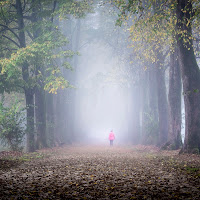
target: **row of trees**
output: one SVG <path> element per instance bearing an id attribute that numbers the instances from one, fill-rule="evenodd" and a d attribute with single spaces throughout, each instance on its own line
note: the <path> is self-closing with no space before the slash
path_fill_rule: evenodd
<path id="1" fill-rule="evenodd" d="M 71 69 L 72 56 L 76 54 L 72 49 L 72 41 L 69 42 L 66 37 L 70 35 L 71 28 L 69 19 L 67 25 L 65 33 L 60 25 L 65 24 L 59 20 L 75 17 L 80 19 L 90 8 L 88 1 L 61 1 L 51 0 L 47 1 L 35 0 L 23 0 L 9 1 L 0 1 L 0 23 L 1 59 L 0 63 L 1 73 L 0 77 L 1 81 L 1 93 L 6 93 L 15 92 L 23 94 L 25 98 L 26 110 L 26 125 L 27 151 L 33 151 L 36 149 L 46 147 L 60 141 L 60 138 L 57 137 L 55 125 L 56 121 L 59 122 L 60 113 L 57 105 L 61 103 L 61 94 L 55 95 L 61 89 L 72 87 L 66 77 L 66 69 Z M 1 119 L 1 133 L 3 133 L 3 122 Z M 2 118 L 6 113 L 1 111 Z"/>
<path id="2" fill-rule="evenodd" d="M 131 19 L 132 23 L 130 27 L 130 37 L 134 53 L 133 56 L 139 58 L 142 62 L 143 67 L 145 71 L 141 76 L 142 83 L 140 88 L 142 101 L 141 107 L 143 115 L 142 120 L 144 125 L 147 120 L 145 113 L 151 113 L 152 118 L 158 122 L 158 132 L 159 138 L 157 142 L 158 146 L 168 147 L 178 149 L 182 146 L 181 135 L 181 89 L 183 85 L 183 91 L 185 110 L 185 139 L 182 152 L 199 152 L 200 148 L 200 135 L 199 131 L 200 127 L 200 85 L 199 81 L 200 77 L 198 63 L 197 65 L 199 38 L 199 18 L 200 6 L 198 1 L 187 0 L 167 1 L 162 0 L 142 1 L 119 1 L 115 0 L 111 2 L 120 10 L 119 18 L 117 22 L 119 26 Z M 169 72 L 168 99 L 167 94 L 165 81 L 167 69 Z M 148 139 L 144 128 L 142 131 L 143 142 Z"/>
<path id="3" fill-rule="evenodd" d="M 200 82 L 199 68 L 197 63 L 200 37 L 199 32 L 199 18 L 200 6 L 198 1 L 194 0 L 171 1 L 159 0 L 146 1 L 146 0 L 129 1 L 121 0 L 113 0 L 105 5 L 103 1 L 60 1 L 50 0 L 46 1 L 32 0 L 20 1 L 7 1 L 1 2 L 0 18 L 1 62 L 1 93 L 15 92 L 24 94 L 26 105 L 27 148 L 29 152 L 36 149 L 54 145 L 64 139 L 69 142 L 74 139 L 76 122 L 75 103 L 75 90 L 63 89 L 73 87 L 76 81 L 76 69 L 78 65 L 78 57 L 76 53 L 81 47 L 96 40 L 101 41 L 113 50 L 113 54 L 124 67 L 116 73 L 123 73 L 127 84 L 122 83 L 123 87 L 129 87 L 133 92 L 129 95 L 134 99 L 130 114 L 129 132 L 133 137 L 134 143 L 153 144 L 174 149 L 182 148 L 181 131 L 181 122 L 182 114 L 181 100 L 184 96 L 185 114 L 185 140 L 182 151 L 191 153 L 200 151 L 200 107 Z M 95 6 L 95 10 L 100 18 L 99 25 L 91 30 L 86 26 L 81 28 L 81 18 L 92 9 L 91 5 Z M 83 34 L 87 34 L 87 40 L 80 46 L 80 39 Z M 114 31 L 109 28 L 114 20 L 119 27 Z M 74 68 L 74 73 L 66 69 Z M 130 30 L 124 33 L 123 29 Z"/>

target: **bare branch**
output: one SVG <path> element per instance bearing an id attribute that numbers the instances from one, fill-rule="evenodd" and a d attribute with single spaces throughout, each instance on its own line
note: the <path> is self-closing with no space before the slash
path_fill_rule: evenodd
<path id="1" fill-rule="evenodd" d="M 24 11 L 26 6 L 26 4 L 25 0 L 24 1 L 23 5 L 24 3 L 23 8 L 22 10 Z"/>
<path id="2" fill-rule="evenodd" d="M 12 33 L 13 33 L 13 34 L 18 40 L 19 42 L 19 37 L 18 36 L 12 29 L 5 25 L 1 24 L 0 25 L 0 26 L 4 27 L 4 28 Z"/>
<path id="3" fill-rule="evenodd" d="M 7 47 L 5 48 L 3 48 L 2 51 L 4 51 L 8 50 L 10 52 L 18 50 L 16 49 L 11 49 Z"/>
<path id="4" fill-rule="evenodd" d="M 28 30 L 26 31 L 29 37 L 33 40 L 34 40 L 34 38 Z"/>
<path id="5" fill-rule="evenodd" d="M 53 14 L 56 8 L 57 2 L 57 0 L 55 0 L 53 6 L 52 12 Z M 52 14 L 51 21 L 52 23 L 54 19 Z"/>
<path id="6" fill-rule="evenodd" d="M 23 18 L 28 20 L 32 21 L 32 17 L 30 16 L 23 16 Z"/>
<path id="7" fill-rule="evenodd" d="M 86 42 L 80 46 L 78 50 L 79 50 L 84 47 L 91 42 L 88 41 Z"/>
<path id="8" fill-rule="evenodd" d="M 9 40 L 13 43 L 18 47 L 20 48 L 20 45 L 16 42 L 10 38 L 4 35 L 1 36 Z"/>
<path id="9" fill-rule="evenodd" d="M 167 50 L 163 56 L 165 59 L 168 54 L 169 54 L 170 50 L 171 49 Z"/>

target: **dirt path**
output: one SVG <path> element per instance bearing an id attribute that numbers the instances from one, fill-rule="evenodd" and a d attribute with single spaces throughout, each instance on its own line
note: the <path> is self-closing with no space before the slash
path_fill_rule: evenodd
<path id="1" fill-rule="evenodd" d="M 8 169 L 4 168 L 0 169 L 0 199 L 104 199 L 168 199 L 200 199 L 200 157 L 194 155 L 190 156 L 186 155 L 178 156 L 176 151 L 170 152 L 160 152 L 156 149 L 143 147 L 120 147 L 92 146 L 78 146 L 74 147 L 66 147 L 57 149 L 40 151 L 35 158 L 30 160 L 26 160 L 18 165 L 17 167 Z M 46 155 L 42 159 L 38 155 Z"/>

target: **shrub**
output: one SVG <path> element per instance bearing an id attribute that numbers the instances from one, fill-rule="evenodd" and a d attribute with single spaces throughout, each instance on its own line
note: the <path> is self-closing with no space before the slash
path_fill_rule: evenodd
<path id="1" fill-rule="evenodd" d="M 24 121 L 24 114 L 23 109 L 20 108 L 21 106 L 20 102 L 16 99 L 13 101 L 11 103 L 9 107 L 5 106 L 4 101 L 4 96 L 1 100 L 0 105 L 0 138 L 2 142 L 5 146 L 9 146 L 10 149 L 14 151 L 17 151 L 22 150 L 22 142 L 25 134 Z"/>

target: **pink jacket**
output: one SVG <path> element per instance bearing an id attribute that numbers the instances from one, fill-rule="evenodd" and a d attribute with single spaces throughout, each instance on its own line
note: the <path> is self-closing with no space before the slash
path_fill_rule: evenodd
<path id="1" fill-rule="evenodd" d="M 110 132 L 109 136 L 109 140 L 114 140 L 115 138 L 115 136 L 113 132 Z"/>

